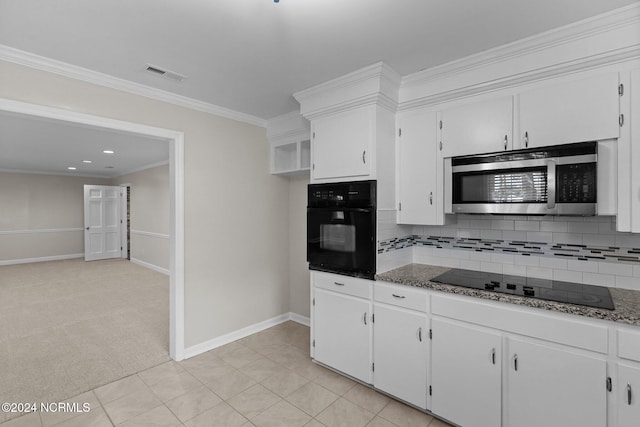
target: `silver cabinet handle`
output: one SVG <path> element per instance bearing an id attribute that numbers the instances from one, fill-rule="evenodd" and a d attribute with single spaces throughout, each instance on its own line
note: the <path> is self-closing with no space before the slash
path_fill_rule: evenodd
<path id="1" fill-rule="evenodd" d="M 529 131 L 525 132 L 524 142 L 525 144 L 525 148 L 528 148 L 528 144 L 529 140 L 528 136 L 528 132 Z"/>
<path id="2" fill-rule="evenodd" d="M 407 298 L 406 297 L 402 295 L 392 294 L 393 297 L 401 299 Z"/>
<path id="3" fill-rule="evenodd" d="M 518 356 L 519 355 L 515 354 L 513 359 L 514 361 L 514 370 L 517 371 L 518 371 Z"/>
<path id="4" fill-rule="evenodd" d="M 344 283 L 334 282 L 334 285 L 340 286 L 344 286 Z"/>
<path id="5" fill-rule="evenodd" d="M 89 230 L 91 228 L 88 226 L 87 225 L 86 230 Z"/>
<path id="6" fill-rule="evenodd" d="M 442 141 L 440 141 L 439 146 L 439 150 L 442 151 L 443 147 Z"/>
<path id="7" fill-rule="evenodd" d="M 422 341 L 422 327 L 419 327 L 418 330 L 418 338 L 421 343 Z"/>
<path id="8" fill-rule="evenodd" d="M 627 401 L 628 405 L 631 405 L 632 399 L 632 389 L 630 384 L 627 384 Z"/>
<path id="9" fill-rule="evenodd" d="M 505 135 L 504 140 L 504 150 L 507 150 L 508 144 L 508 135 Z"/>
<path id="10" fill-rule="evenodd" d="M 491 353 L 491 360 L 493 365 L 497 364 L 496 363 L 496 352 L 495 347 L 493 350 L 492 348 L 490 355 Z"/>
<path id="11" fill-rule="evenodd" d="M 363 316 L 363 319 L 364 325 L 367 325 L 367 313 L 365 312 Z"/>
<path id="12" fill-rule="evenodd" d="M 554 209 L 556 204 L 556 163 L 552 160 L 548 160 L 547 163 L 547 209 Z"/>
<path id="13" fill-rule="evenodd" d="M 365 158 L 366 154 L 366 150 L 364 150 L 362 156 L 362 160 L 364 164 L 366 164 L 366 160 Z"/>
<path id="14" fill-rule="evenodd" d="M 430 205 L 433 205 L 433 192 L 430 192 L 429 199 Z"/>

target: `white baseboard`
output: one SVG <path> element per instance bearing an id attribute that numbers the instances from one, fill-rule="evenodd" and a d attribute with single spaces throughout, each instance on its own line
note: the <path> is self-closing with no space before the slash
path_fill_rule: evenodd
<path id="1" fill-rule="evenodd" d="M 9 260 L 0 260 L 0 266 L 5 265 L 9 265 L 20 264 L 41 262 L 61 260 L 70 259 L 81 258 L 85 257 L 83 253 L 78 254 L 71 254 L 51 256 L 46 257 L 28 258 Z"/>
<path id="2" fill-rule="evenodd" d="M 169 276 L 170 274 L 170 270 L 155 265 L 138 259 L 132 258 L 129 260 L 133 263 L 150 269 L 166 275 Z"/>
<path id="3" fill-rule="evenodd" d="M 224 335 L 202 343 L 186 348 L 183 354 L 185 359 L 193 357 L 211 350 L 238 340 L 290 320 L 307 325 L 309 324 L 309 319 L 294 313 L 289 312 L 246 327 Z"/>
<path id="4" fill-rule="evenodd" d="M 289 315 L 291 320 L 298 323 L 306 326 L 310 326 L 310 318 L 308 317 L 303 316 L 296 313 L 290 312 Z"/>

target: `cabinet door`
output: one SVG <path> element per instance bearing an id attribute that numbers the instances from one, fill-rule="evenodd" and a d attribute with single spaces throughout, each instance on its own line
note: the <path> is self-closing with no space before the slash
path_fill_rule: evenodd
<path id="1" fill-rule="evenodd" d="M 618 399 L 618 423 L 619 427 L 637 427 L 640 419 L 640 369 L 622 365 L 619 365 L 618 372 L 618 388 L 619 392 Z"/>
<path id="2" fill-rule="evenodd" d="M 379 389 L 426 410 L 428 352 L 427 351 L 428 331 L 426 314 L 380 304 L 375 304 L 374 342 L 373 359 L 375 365 L 374 374 L 374 386 Z"/>
<path id="3" fill-rule="evenodd" d="M 367 383 L 371 383 L 371 303 L 364 299 L 336 293 L 315 288 L 314 325 L 315 359 L 324 364 Z"/>
<path id="4" fill-rule="evenodd" d="M 513 97 L 509 96 L 471 104 L 442 111 L 442 129 L 443 157 L 448 157 L 475 154 L 504 151 L 511 148 L 513 116 Z"/>
<path id="5" fill-rule="evenodd" d="M 501 425 L 501 336 L 483 329 L 450 322 L 442 319 L 435 318 L 431 320 L 433 334 L 431 356 L 432 365 L 431 382 L 432 389 L 431 412 L 462 426 L 497 427 Z M 507 424 L 511 426 L 521 426 L 518 424 Z"/>
<path id="6" fill-rule="evenodd" d="M 399 128 L 401 133 L 398 140 L 398 174 L 399 186 L 397 223 L 404 224 L 435 225 L 438 221 L 437 209 L 442 209 L 438 196 L 442 194 L 442 189 L 437 188 L 438 159 L 437 122 L 436 112 L 417 112 L 405 113 L 399 119 Z"/>
<path id="7" fill-rule="evenodd" d="M 601 75 L 527 91 L 519 95 L 520 139 L 519 143 L 522 148 L 530 148 L 550 145 L 617 138 L 619 134 L 619 96 L 618 91 L 619 77 L 617 72 Z"/>
<path id="8" fill-rule="evenodd" d="M 364 176 L 369 176 L 371 172 L 372 154 L 372 143 L 374 135 L 374 129 L 375 111 L 370 108 L 360 108 L 334 115 L 315 119 L 312 123 L 312 147 L 313 155 L 312 178 L 317 179 L 323 179 Z"/>
<path id="9" fill-rule="evenodd" d="M 606 426 L 607 420 L 606 377 L 606 361 L 567 350 L 562 350 L 519 340 L 511 339 L 508 344 L 509 352 L 505 395 L 506 399 L 505 418 L 507 426 L 530 427 L 564 427 L 568 426 L 597 427 Z"/>

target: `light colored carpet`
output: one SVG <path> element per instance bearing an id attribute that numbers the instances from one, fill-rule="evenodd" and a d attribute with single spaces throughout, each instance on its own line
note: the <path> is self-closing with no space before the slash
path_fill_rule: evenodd
<path id="1" fill-rule="evenodd" d="M 80 259 L 69 260 L 6 266 L 0 266 L 0 402 L 57 402 L 169 360 L 169 277 L 121 259 L 86 262 Z M 0 423 L 18 414 L 0 413 Z"/>

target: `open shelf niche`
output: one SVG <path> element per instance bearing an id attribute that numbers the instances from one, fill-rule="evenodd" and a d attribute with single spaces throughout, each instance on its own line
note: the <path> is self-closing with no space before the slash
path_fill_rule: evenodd
<path id="1" fill-rule="evenodd" d="M 311 161 L 310 160 L 310 128 L 309 121 L 303 118 L 298 111 L 292 112 L 269 120 L 267 126 L 267 136 L 270 142 L 271 164 L 271 173 L 281 175 L 300 175 L 309 173 Z"/>

